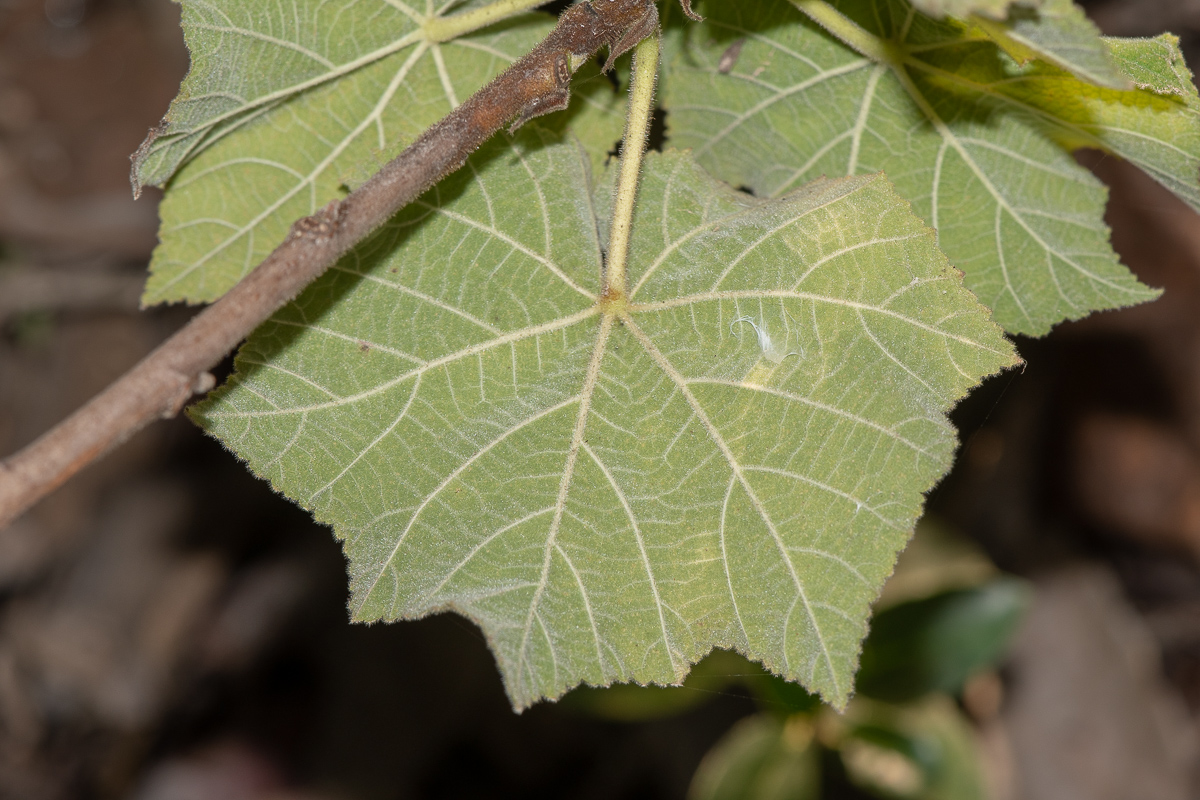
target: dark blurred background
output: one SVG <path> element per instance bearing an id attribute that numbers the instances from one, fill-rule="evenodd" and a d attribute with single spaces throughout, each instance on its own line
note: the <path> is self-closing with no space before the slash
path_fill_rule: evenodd
<path id="1" fill-rule="evenodd" d="M 635 723 L 589 712 L 582 704 L 542 704 L 518 717 L 509 706 L 479 630 L 457 616 L 370 627 L 347 624 L 345 562 L 334 538 L 183 419 L 155 425 L 0 533 L 0 798 L 184 800 L 286 798 L 682 798 L 704 753 L 757 704 L 737 687 L 712 692 L 680 713 Z M 1117 160 L 1085 152 L 1079 157 L 1114 189 L 1109 215 L 1117 250 L 1144 282 L 1167 289 L 1159 302 L 1058 327 L 1047 339 L 1018 341 L 1027 366 L 989 381 L 954 413 L 965 441 L 957 467 L 930 498 L 931 519 L 977 543 L 999 568 L 1032 580 L 1036 597 L 986 703 L 969 703 L 994 800 L 1170 800 L 1200 797 L 1200 443 L 1200 219 L 1146 177 Z M 11 453 L 67 415 L 183 323 L 192 312 L 180 307 L 138 311 L 137 298 L 156 231 L 156 192 L 131 200 L 128 156 L 163 114 L 187 68 L 177 6 L 167 0 L 0 0 L 0 453 Z M 1200 63 L 1200 0 L 1103 0 L 1087 8 L 1106 33 L 1136 36 L 1170 30 L 1180 35 L 1191 64 Z"/>

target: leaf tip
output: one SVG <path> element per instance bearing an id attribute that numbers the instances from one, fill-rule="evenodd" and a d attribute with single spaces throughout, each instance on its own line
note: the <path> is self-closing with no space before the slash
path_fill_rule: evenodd
<path id="1" fill-rule="evenodd" d="M 165 116 L 158 124 L 150 128 L 144 140 L 130 156 L 131 166 L 130 179 L 134 200 L 139 199 L 143 188 L 149 183 L 142 174 L 144 165 L 155 142 L 168 131 L 169 123 Z"/>

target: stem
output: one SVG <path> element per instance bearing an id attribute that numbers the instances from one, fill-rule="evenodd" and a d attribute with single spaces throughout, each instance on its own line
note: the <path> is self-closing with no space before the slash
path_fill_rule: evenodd
<path id="1" fill-rule="evenodd" d="M 861 54 L 877 62 L 884 63 L 892 63 L 896 61 L 895 55 L 887 43 L 863 29 L 856 23 L 845 16 L 824 0 L 790 0 L 797 8 L 830 33 Z"/>
<path id="2" fill-rule="evenodd" d="M 231 349 L 372 231 L 446 175 L 458 169 L 478 147 L 511 120 L 522 121 L 567 107 L 571 68 L 607 45 L 611 58 L 632 47 L 646 23 L 658 24 L 653 0 L 601 0 L 593 6 L 585 3 L 567 8 L 552 32 L 534 49 L 422 135 L 358 189 L 315 214 L 296 221 L 284 242 L 228 293 L 196 317 L 121 378 L 54 429 L 0 464 L 0 528 L 81 469 L 156 419 L 175 416 L 193 394 L 206 392 L 214 386 L 209 372 Z"/>
<path id="3" fill-rule="evenodd" d="M 660 42 L 658 34 L 643 39 L 635 50 L 630 102 L 623 142 L 619 177 L 616 190 L 609 245 L 607 253 L 605 297 L 612 299 L 625 296 L 627 289 L 627 266 L 634 208 L 650 125 L 657 78 Z"/>
<path id="4" fill-rule="evenodd" d="M 535 7 L 546 4 L 550 0 L 499 0 L 481 8 L 446 17 L 434 16 L 427 18 L 422 27 L 426 40 L 432 43 L 446 42 Z"/>

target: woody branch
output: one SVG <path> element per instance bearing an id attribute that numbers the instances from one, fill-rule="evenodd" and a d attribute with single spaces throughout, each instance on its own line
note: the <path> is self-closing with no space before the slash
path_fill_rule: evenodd
<path id="1" fill-rule="evenodd" d="M 440 179 L 458 169 L 481 144 L 514 119 L 514 127 L 534 117 L 567 107 L 570 79 L 575 69 L 606 46 L 609 50 L 608 68 L 616 58 L 659 28 L 654 0 L 595 0 L 568 8 L 552 31 L 538 46 L 431 128 L 357 190 L 294 223 L 286 240 L 231 290 L 69 418 L 20 451 L 0 463 L 0 528 L 8 523 L 63 482 L 156 419 L 174 417 L 194 395 L 209 391 L 215 383 L 209 371 L 252 331 L 320 275 L 342 255 Z M 686 13 L 691 17 L 690 0 L 681 0 Z"/>

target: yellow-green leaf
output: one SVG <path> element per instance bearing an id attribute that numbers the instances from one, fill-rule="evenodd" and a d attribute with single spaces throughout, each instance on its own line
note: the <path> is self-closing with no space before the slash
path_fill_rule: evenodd
<path id="1" fill-rule="evenodd" d="M 664 95 L 672 144 L 693 149 L 701 163 L 717 177 L 765 196 L 778 196 L 813 178 L 884 171 L 921 216 L 939 232 L 939 244 L 971 288 L 1009 331 L 1042 335 L 1059 321 L 1151 299 L 1158 293 L 1140 284 L 1116 258 L 1103 217 L 1107 190 L 1070 156 L 1072 147 L 1096 146 L 1135 162 L 1195 206 L 1200 195 L 1200 129 L 1192 102 L 1141 89 L 1120 92 L 1091 85 L 1041 61 L 1021 68 L 990 41 L 970 34 L 960 23 L 932 21 L 898 0 L 844 0 L 834 3 L 886 57 L 879 62 L 849 49 L 783 0 L 740 4 L 709 2 L 702 6 L 708 31 L 674 33 L 668 37 Z M 1168 41 L 1108 44 L 1121 63 L 1146 61 L 1146 72 L 1163 77 L 1155 64 L 1169 49 Z M 733 67 L 721 70 L 721 60 L 733 42 L 745 39 Z M 1172 90 L 1195 94 L 1178 83 Z"/>
<path id="2" fill-rule="evenodd" d="M 1129 78 L 1121 72 L 1102 40 L 1100 31 L 1087 17 L 1084 11 L 1071 0 L 1046 0 L 1036 9 L 1013 6 L 1006 21 L 1000 22 L 976 16 L 972 20 L 1021 64 L 1037 57 L 1066 71 L 1087 82 L 1114 89 L 1131 89 L 1133 85 Z"/>
<path id="3" fill-rule="evenodd" d="M 998 20 L 1005 19 L 1009 9 L 1017 0 L 913 0 L 913 6 L 918 10 L 932 17 L 939 18 L 950 16 L 965 19 L 973 15 L 977 15 Z"/>
<path id="4" fill-rule="evenodd" d="M 153 257 L 144 302 L 209 301 L 221 296 L 284 239 L 293 220 L 312 213 L 359 184 L 424 130 L 534 46 L 554 25 L 552 16 L 527 14 L 471 35 L 439 43 L 426 40 L 422 26 L 438 13 L 418 11 L 398 0 L 300 0 L 286 7 L 234 0 L 184 4 L 184 28 L 194 64 L 167 116 L 168 127 L 143 149 L 136 170 L 141 182 L 165 184 L 159 245 Z M 573 108 L 557 116 L 556 125 L 576 125 L 599 165 L 621 135 L 624 100 L 593 64 L 580 71 Z"/>
<path id="5" fill-rule="evenodd" d="M 924 495 L 948 468 L 956 443 L 945 413 L 981 377 L 1015 363 L 1014 351 L 935 246 L 934 237 L 879 174 L 819 182 L 774 200 L 757 200 L 711 180 L 687 154 L 650 155 L 634 219 L 629 297 L 602 297 L 602 218 L 588 182 L 589 157 L 581 146 L 529 125 L 515 140 L 500 136 L 257 331 L 239 355 L 236 376 L 194 415 L 278 489 L 333 526 L 350 559 L 353 615 L 358 620 L 395 620 L 455 609 L 479 624 L 497 657 L 512 702 L 520 708 L 584 683 L 676 683 L 714 646 L 736 649 L 841 706 L 849 696 L 870 608 L 921 510 Z"/>

